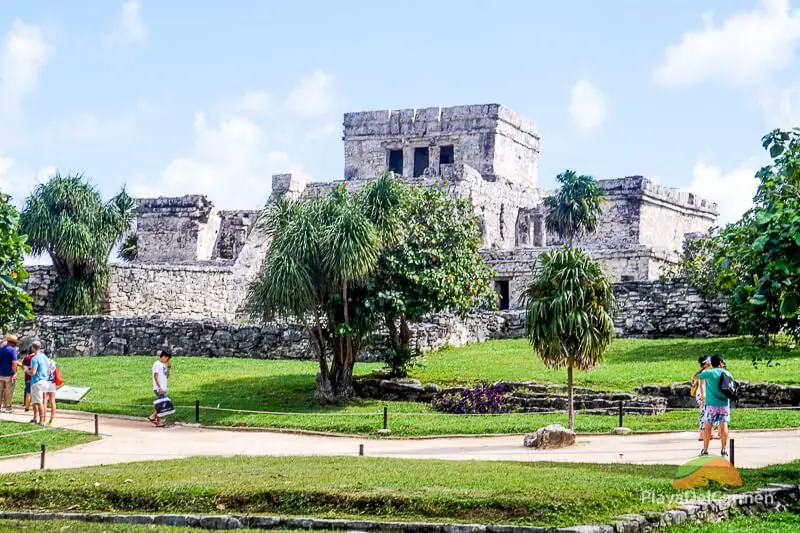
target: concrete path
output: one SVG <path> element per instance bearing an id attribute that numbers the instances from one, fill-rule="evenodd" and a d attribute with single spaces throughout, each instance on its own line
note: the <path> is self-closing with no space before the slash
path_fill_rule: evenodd
<path id="1" fill-rule="evenodd" d="M 295 456 L 302 455 L 357 456 L 362 443 L 365 456 L 426 459 L 536 461 L 652 464 L 681 464 L 697 455 L 700 448 L 696 432 L 618 436 L 579 436 L 577 444 L 571 448 L 559 450 L 533 450 L 522 447 L 522 436 L 461 437 L 414 439 L 372 439 L 286 433 L 271 431 L 239 431 L 201 428 L 189 425 L 177 425 L 166 428 L 156 428 L 146 421 L 100 416 L 101 440 L 69 449 L 47 453 L 46 468 L 53 469 L 197 456 L 230 456 L 239 455 L 262 456 Z M 800 429 L 790 430 L 735 433 L 735 460 L 738 467 L 761 467 L 800 459 Z M 94 427 L 93 415 L 64 410 L 56 426 L 92 432 Z M 0 460 L 0 472 L 16 472 L 39 468 L 39 459 L 37 455 Z M 26 422 L 29 418 L 20 414 L 0 414 L 0 420 Z M 711 451 L 716 452 L 720 441 L 713 441 Z"/>

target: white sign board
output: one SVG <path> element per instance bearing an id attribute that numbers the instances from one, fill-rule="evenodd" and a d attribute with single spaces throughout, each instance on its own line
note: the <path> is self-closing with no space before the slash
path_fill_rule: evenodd
<path id="1" fill-rule="evenodd" d="M 80 402 L 86 395 L 90 391 L 90 387 L 84 387 L 68 386 L 66 385 L 59 388 L 56 393 L 56 400 L 60 402 L 75 403 Z"/>

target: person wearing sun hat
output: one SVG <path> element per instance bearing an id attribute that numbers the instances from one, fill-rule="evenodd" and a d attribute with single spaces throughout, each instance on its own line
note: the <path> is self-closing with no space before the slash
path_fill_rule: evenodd
<path id="1" fill-rule="evenodd" d="M 0 409 L 5 412 L 12 412 L 12 406 L 13 396 L 16 378 L 18 355 L 17 351 L 18 339 L 12 335 L 6 335 L 0 348 Z"/>

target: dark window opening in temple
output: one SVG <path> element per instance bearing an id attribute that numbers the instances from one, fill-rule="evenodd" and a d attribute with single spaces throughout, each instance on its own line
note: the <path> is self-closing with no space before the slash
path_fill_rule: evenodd
<path id="1" fill-rule="evenodd" d="M 413 177 L 419 177 L 423 175 L 424 171 L 428 168 L 429 164 L 429 147 L 419 147 L 414 149 L 414 158 Z"/>
<path id="2" fill-rule="evenodd" d="M 454 164 L 454 145 L 448 145 L 440 147 L 439 165 L 450 165 Z"/>
<path id="3" fill-rule="evenodd" d="M 388 169 L 398 175 L 403 176 L 403 150 L 390 150 L 388 158 Z"/>
<path id="4" fill-rule="evenodd" d="M 500 310 L 508 310 L 509 308 L 510 301 L 509 284 L 509 280 L 495 280 L 495 289 L 498 296 L 498 306 Z"/>

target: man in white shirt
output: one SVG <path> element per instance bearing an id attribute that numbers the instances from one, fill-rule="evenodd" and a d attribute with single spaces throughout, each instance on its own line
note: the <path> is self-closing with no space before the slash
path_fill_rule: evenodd
<path id="1" fill-rule="evenodd" d="M 167 397 L 167 390 L 168 380 L 171 369 L 171 353 L 166 350 L 162 350 L 159 355 L 159 358 L 153 363 L 151 373 L 153 390 L 157 399 L 161 399 Z M 165 425 L 163 418 L 159 417 L 155 409 L 148 419 L 160 428 Z"/>

